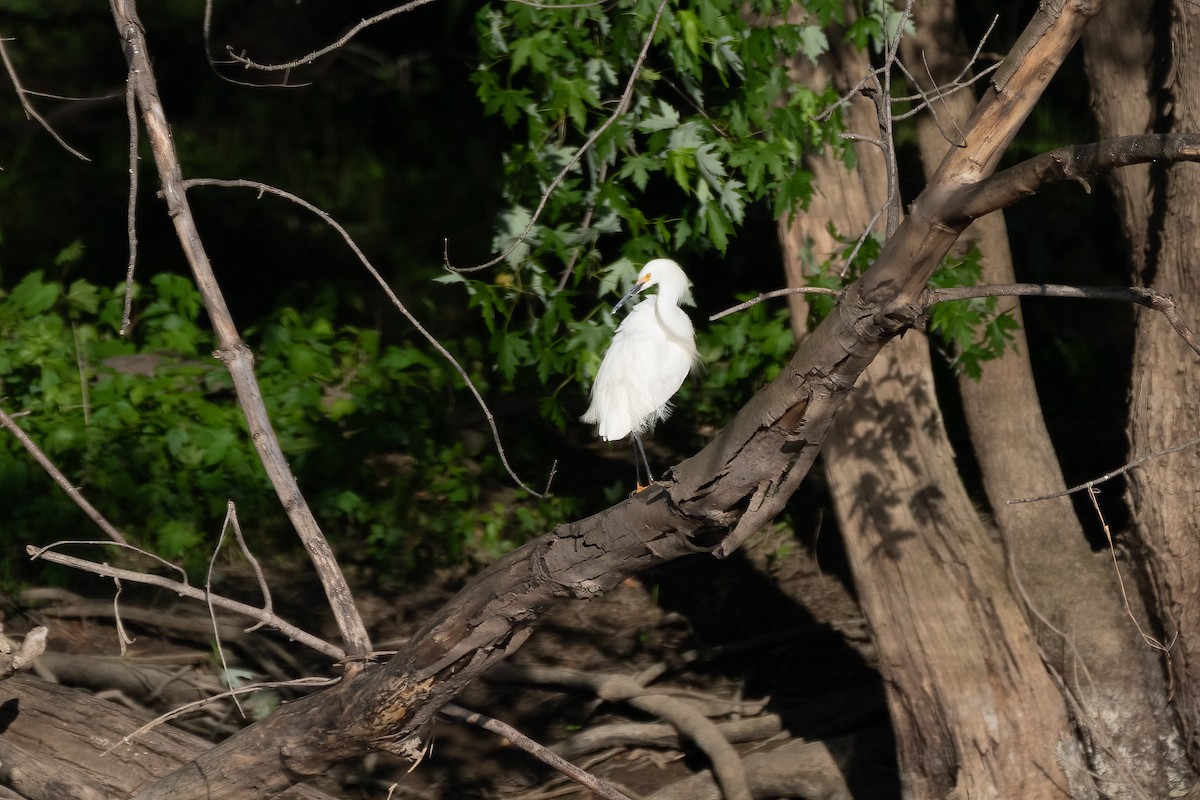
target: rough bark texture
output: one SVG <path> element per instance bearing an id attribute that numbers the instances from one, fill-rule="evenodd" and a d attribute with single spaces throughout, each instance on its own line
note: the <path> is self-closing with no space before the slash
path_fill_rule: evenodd
<path id="1" fill-rule="evenodd" d="M 793 224 L 780 224 L 779 233 L 788 287 L 808 284 L 806 274 L 832 258 L 843 247 L 823 223 L 807 224 L 806 220 L 823 221 L 837 220 L 840 236 L 856 236 L 867 228 L 877 210 L 883 207 L 886 197 L 886 182 L 874 179 L 884 171 L 883 156 L 874 144 L 852 143 L 860 168 L 852 173 L 827 149 L 821 157 L 806 159 L 805 166 L 812 171 L 813 195 L 803 215 Z M 794 58 L 788 68 L 795 81 L 813 88 L 832 86 L 841 92 L 847 91 L 872 70 L 870 60 L 865 51 L 852 47 L 834 47 L 815 63 L 803 56 Z M 874 104 L 867 98 L 857 97 L 843 109 L 843 126 L 850 131 L 873 131 L 877 123 Z M 808 303 L 805 294 L 796 294 L 789 297 L 792 330 L 798 339 L 807 333 Z M 842 31 L 836 28 L 829 33 L 829 41 L 842 41 Z M 876 234 L 882 234 L 882 220 L 876 227 Z M 847 14 L 854 14 L 853 8 L 847 7 Z"/>
<path id="2" fill-rule="evenodd" d="M 829 480 L 861 601 L 875 637 L 897 742 L 906 796 L 917 798 L 1081 798 L 1095 795 L 1060 692 L 1042 665 L 1035 640 L 1007 583 L 1001 550 L 982 525 L 958 477 L 933 390 L 927 340 L 915 331 L 888 349 L 868 369 L 853 398 L 842 411 L 826 446 Z"/>
<path id="3" fill-rule="evenodd" d="M 146 724 L 150 719 L 85 692 L 42 681 L 25 673 L 0 680 L 0 780 L 31 800 L 104 800 L 129 796 L 190 761 L 212 746 L 211 742 L 162 724 L 122 745 L 122 740 Z M 284 796 L 318 800 L 329 796 L 307 787 L 295 787 Z"/>
<path id="4" fill-rule="evenodd" d="M 1092 35 L 1088 62 L 1099 123 L 1103 132 L 1139 125 L 1161 131 L 1200 130 L 1200 41 L 1200 11 L 1192 4 L 1148 4 L 1126 0 L 1114 4 Z M 1200 509 L 1200 489 L 1195 478 L 1200 468 L 1200 453 L 1193 449 L 1150 462 L 1129 474 L 1129 491 L 1134 513 L 1134 526 L 1156 594 L 1165 642 L 1175 642 L 1168 659 L 1175 693 L 1174 702 L 1192 763 L 1200 762 L 1200 581 L 1194 566 L 1200 562 L 1200 542 L 1195 535 Z M 1194 315 L 1200 307 L 1200 276 L 1195 268 L 1195 254 L 1200 248 L 1200 171 L 1190 167 L 1149 168 L 1158 171 L 1155 192 L 1149 192 L 1149 173 L 1121 171 L 1113 180 L 1133 258 L 1134 279 L 1171 294 Z M 1129 431 L 1132 455 L 1138 456 L 1192 439 L 1200 427 L 1200 412 L 1194 400 L 1200 395 L 1200 375 L 1195 358 L 1155 316 L 1142 313 L 1136 321 Z M 1152 38 L 1152 29 L 1168 34 Z"/>
<path id="5" fill-rule="evenodd" d="M 980 380 L 960 377 L 959 386 L 973 447 L 996 524 L 1002 534 L 1019 599 L 1023 603 L 1044 657 L 1078 702 L 1076 716 L 1090 746 L 1090 765 L 1106 795 L 1113 797 L 1165 796 L 1187 772 L 1167 706 L 1167 688 L 1156 652 L 1146 646 L 1126 612 L 1112 562 L 1093 553 L 1068 497 L 1011 506 L 1008 499 L 1049 494 L 1067 488 L 1041 411 L 1023 325 L 1014 334 L 1014 347 L 984 366 Z M 914 15 L 916 36 L 901 43 L 909 64 L 925 64 L 929 72 L 913 70 L 927 92 L 933 84 L 946 85 L 962 72 L 970 53 L 959 29 L 956 5 L 948 0 L 917 4 Z M 973 92 L 959 92 L 934 102 L 934 114 L 924 115 L 917 122 L 918 144 L 927 172 L 933 172 L 976 103 Z M 1000 212 L 976 220 L 960 240 L 960 245 L 977 244 L 982 254 L 982 284 L 1015 283 L 1006 225 Z M 1021 323 L 1020 303 L 1014 298 L 1001 299 L 996 310 L 1008 310 Z M 1146 613 L 1136 593 L 1130 599 L 1140 624 L 1146 626 Z"/>
<path id="6" fill-rule="evenodd" d="M 1008 587 L 1001 551 L 984 530 L 959 479 L 934 397 L 927 340 L 911 332 L 877 358 L 842 411 L 825 447 L 827 472 L 860 599 L 873 631 L 885 680 L 906 794 L 912 797 L 1087 797 L 1095 794 L 1061 694 L 1045 672 L 1035 642 Z M 877 151 L 861 161 L 854 175 L 827 153 L 806 161 L 814 176 L 815 198 L 806 215 L 781 233 L 791 252 L 821 242 L 830 221 L 844 234 L 855 235 L 868 225 L 886 198 L 884 163 Z M 846 47 L 825 69 L 842 91 L 857 82 L 870 68 L 865 58 Z M 863 99 L 853 106 L 858 133 L 875 133 L 874 105 Z M 938 29 L 938 48 L 956 43 L 956 29 Z M 962 130 L 971 111 L 955 120 Z M 794 284 L 796 259 L 788 262 Z M 939 160 L 947 148 L 940 140 Z"/>

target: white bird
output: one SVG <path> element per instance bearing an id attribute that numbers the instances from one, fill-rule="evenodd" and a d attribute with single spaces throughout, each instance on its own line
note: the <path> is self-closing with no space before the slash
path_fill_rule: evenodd
<path id="1" fill-rule="evenodd" d="M 602 362 L 591 390 L 591 403 L 581 421 L 598 425 L 599 437 L 610 442 L 630 435 L 638 460 L 638 489 L 653 482 L 640 436 L 669 416 L 672 409 L 670 400 L 699 361 L 692 321 L 678 305 L 691 285 L 681 267 L 671 259 L 653 259 L 645 265 L 633 286 L 613 308 L 614 313 L 631 298 L 649 287 L 658 285 L 658 294 L 638 303 L 618 327 Z M 646 485 L 641 484 L 642 468 L 647 479 Z"/>

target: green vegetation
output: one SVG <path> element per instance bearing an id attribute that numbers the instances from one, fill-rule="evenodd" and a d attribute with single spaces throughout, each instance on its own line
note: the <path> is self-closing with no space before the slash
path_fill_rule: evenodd
<path id="1" fill-rule="evenodd" d="M 163 274 L 135 290 L 135 323 L 129 337 L 118 336 L 124 286 L 106 290 L 79 279 L 65 286 L 35 271 L 0 297 L 0 393 L 8 410 L 28 412 L 19 423 L 95 505 L 138 543 L 167 558 L 197 566 L 206 562 L 228 499 L 236 502 L 243 525 L 269 548 L 288 547 L 282 514 L 251 444 L 225 368 L 213 355 L 213 336 L 202 323 L 200 297 L 188 278 Z M 453 435 L 444 399 L 460 382 L 452 370 L 414 346 L 381 345 L 377 331 L 332 324 L 336 304 L 326 295 L 302 311 L 287 306 L 248 331 L 260 384 L 284 451 L 327 533 L 348 552 L 384 562 L 397 574 L 474 555 L 492 557 L 569 512 L 563 499 L 520 504 L 518 493 L 497 489 L 489 478 L 496 470 L 489 445 Z M 22 500 L 9 502 L 4 536 L 10 546 L 92 536 L 91 525 L 24 453 L 14 437 L 0 437 L 0 496 Z"/>
<path id="2" fill-rule="evenodd" d="M 807 18 L 777 0 L 688 2 L 666 6 L 643 62 L 640 55 L 659 5 L 651 0 L 619 0 L 611 5 L 550 10 L 519 3 L 438 6 L 438 18 L 396 30 L 382 26 L 364 34 L 355 53 L 416 51 L 409 74 L 388 60 L 331 59 L 310 87 L 257 92 L 217 78 L 194 45 L 195 15 L 173 7 L 146 11 L 160 53 L 163 94 L 187 174 L 241 174 L 270 181 L 318 203 L 347 226 L 417 313 L 460 359 L 489 402 L 512 407 L 499 423 L 515 469 L 537 487 L 551 463 L 589 433 L 576 420 L 616 321 L 608 310 L 617 291 L 646 259 L 669 253 L 689 267 L 706 313 L 731 305 L 731 295 L 780 285 L 773 221 L 802 211 L 813 188 L 800 160 L 811 147 L 840 146 L 838 119 L 814 119 L 837 98 L 794 83 L 781 54 L 821 55 L 842 3 L 807 2 Z M 130 336 L 118 337 L 124 256 L 126 124 L 116 101 L 109 117 L 64 118 L 62 133 L 96 160 L 82 168 L 33 125 L 0 176 L 0 193 L 14 198 L 0 240 L 0 401 L 90 500 L 141 545 L 192 566 L 205 563 L 230 498 L 253 539 L 270 553 L 296 546 L 252 447 L 196 292 L 186 277 L 160 204 L 144 189 L 138 223 L 143 255 Z M 205 188 L 192 194 L 208 248 L 253 353 L 265 400 L 291 467 L 340 555 L 368 559 L 397 575 L 478 556 L 486 558 L 626 491 L 625 482 L 599 480 L 587 455 L 559 468 L 559 497 L 538 501 L 511 487 L 480 415 L 453 371 L 423 344 L 382 328 L 394 312 L 347 275 L 341 242 L 306 213 L 269 199 Z M 681 449 L 697 445 L 786 364 L 794 344 L 785 309 L 776 301 L 706 324 L 694 313 L 706 370 L 678 396 L 679 412 L 657 438 Z M 68 94 L 99 94 L 124 74 L 105 10 L 88 11 L 86 36 L 59 31 L 46 41 L 44 14 L 23 6 L 13 21 L 18 66 L 30 82 Z M 94 535 L 92 527 L 10 437 L 0 437 L 0 495 L 6 506 L 4 549 Z M 969 374 L 1005 344 L 1006 319 L 980 301 L 938 307 L 930 326 L 949 343 L 950 359 Z M 213 38 L 279 47 L 276 16 L 248 7 L 219 13 Z M 895 22 L 895 10 L 874 0 L 844 34 L 859 46 L 877 49 Z M 483 253 L 491 223 L 500 266 L 488 271 L 439 272 L 442 235 L 453 253 Z M 288 18 L 318 40 L 334 25 L 322 13 Z M 974 281 L 978 262 L 969 257 L 945 269 L 937 280 Z M 840 287 L 840 266 L 823 265 L 812 283 Z M 849 278 L 878 252 L 870 239 L 858 250 Z M 53 201 L 71 210 L 70 226 L 42 211 Z M 38 57 L 44 40 L 71 54 L 66 60 Z M 14 128 L 28 123 L 14 105 L 0 121 Z M 833 300 L 813 297 L 814 316 L 827 313 Z M 613 118 L 629 83 L 628 107 Z M 581 159 L 574 154 L 600 130 Z M 759 267 L 733 272 L 736 260 Z"/>

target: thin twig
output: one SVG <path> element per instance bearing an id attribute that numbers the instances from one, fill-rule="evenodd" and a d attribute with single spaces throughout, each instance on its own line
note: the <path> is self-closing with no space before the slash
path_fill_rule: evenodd
<path id="1" fill-rule="evenodd" d="M 505 738 L 516 746 L 575 781 L 600 797 L 610 800 L 631 800 L 627 796 L 563 758 L 539 743 L 506 723 L 478 712 L 471 711 L 449 702 L 438 711 L 445 716 L 476 726 Z"/>
<path id="2" fill-rule="evenodd" d="M 524 229 L 503 252 L 487 262 L 469 267 L 455 267 L 450 264 L 448 257 L 444 257 L 446 268 L 458 272 L 473 272 L 493 266 L 502 262 L 525 241 L 547 205 L 552 194 L 582 157 L 603 134 L 610 127 L 622 116 L 626 113 L 631 102 L 635 85 L 646 59 L 668 0 L 662 0 L 658 8 L 641 50 L 628 79 L 621 97 L 614 111 L 585 141 L 574 153 L 544 191 L 538 205 Z"/>
<path id="3" fill-rule="evenodd" d="M 138 241 L 136 227 L 136 212 L 138 193 L 139 161 L 138 156 L 139 128 L 137 116 L 135 82 L 132 75 L 128 75 L 125 97 L 128 131 L 128 155 L 129 185 L 127 211 L 128 262 L 125 283 L 124 303 L 119 335 L 124 337 L 129 329 L 132 311 L 133 285 L 137 256 Z M 130 43 L 131 48 L 137 43 Z"/>
<path id="4" fill-rule="evenodd" d="M 1112 561 L 1113 569 L 1116 575 L 1124 606 L 1127 617 L 1132 621 L 1139 634 L 1146 643 L 1153 648 L 1161 651 L 1168 656 L 1175 640 L 1173 639 L 1171 645 L 1165 645 L 1145 632 L 1131 609 L 1125 584 L 1120 568 L 1115 546 L 1111 532 L 1096 499 L 1099 492 L 1096 488 L 1088 488 L 1088 495 L 1106 537 Z"/>
<path id="5" fill-rule="evenodd" d="M 27 92 L 24 88 L 6 49 L 4 36 L 0 35 L 0 58 L 8 74 L 23 109 L 27 117 L 39 123 L 55 140 L 62 147 L 70 153 L 82 160 L 91 162 L 91 159 L 67 143 L 28 101 Z"/>
<path id="6" fill-rule="evenodd" d="M 3 409 L 0 409 L 0 424 L 16 437 L 34 459 L 94 523 L 115 543 L 127 544 L 125 536 L 85 499 L 32 440 Z"/>
<path id="7" fill-rule="evenodd" d="M 228 500 L 226 516 L 216 543 L 213 547 L 207 570 L 204 588 L 206 605 L 212 625 L 214 639 L 223 674 L 231 682 L 230 672 L 220 634 L 220 628 L 212 598 L 212 577 L 215 567 L 216 560 L 220 552 L 227 531 L 231 525 L 237 530 L 237 538 L 241 540 L 240 526 L 237 521 L 235 504 Z M 246 714 L 236 693 L 231 696 L 240 717 L 245 718 Z M 265 595 L 264 612 L 271 613 L 269 593 Z"/>
<path id="8" fill-rule="evenodd" d="M 1044 495 L 1008 500 L 1007 504 L 1011 505 L 1044 501 L 1070 495 L 1085 490 L 1091 492 L 1099 485 L 1134 469 L 1147 462 L 1200 445 L 1200 438 L 1196 438 L 1174 446 L 1147 454 L 1127 463 L 1120 467 L 1076 486 L 1067 489 Z"/>
<path id="9" fill-rule="evenodd" d="M 255 575 L 263 600 L 263 610 L 270 614 L 274 613 L 273 601 L 268 583 L 260 563 L 248 546 L 243 535 L 237 515 L 234 502 L 230 499 L 227 503 L 227 520 L 232 526 L 236 542 L 244 557 L 250 565 Z M 245 633 L 251 633 L 264 625 L 261 621 L 244 630 Z"/>
<path id="10" fill-rule="evenodd" d="M 127 735 L 103 752 L 110 753 L 118 746 L 132 744 L 137 738 L 156 727 L 204 706 L 225 698 L 269 689 L 299 687 L 311 687 L 318 688 L 332 685 L 339 682 L 339 678 L 306 677 L 291 680 L 259 683 L 233 688 L 177 707 L 159 716 Z"/>
<path id="11" fill-rule="evenodd" d="M 118 639 L 119 649 L 121 656 L 126 655 L 128 645 L 134 643 L 135 640 L 129 636 L 124 626 L 121 615 L 119 601 L 120 597 L 123 592 L 123 588 L 119 578 L 114 577 L 115 590 L 113 598 L 113 610 L 114 622 Z"/>
<path id="12" fill-rule="evenodd" d="M 797 294 L 813 294 L 837 297 L 841 295 L 843 290 L 823 287 L 802 286 L 775 290 L 763 293 L 754 298 L 745 301 L 714 314 L 709 317 L 710 323 L 724 317 L 741 311 L 767 300 Z"/>
<path id="13" fill-rule="evenodd" d="M 31 558 L 74 568 L 104 577 L 155 586 L 172 591 L 181 596 L 200 601 L 209 601 L 215 605 L 254 620 L 258 620 L 298 643 L 338 661 L 344 660 L 347 656 L 343 649 L 284 621 L 275 615 L 249 605 L 218 595 L 212 595 L 189 585 L 160 576 L 142 573 L 89 561 L 52 551 L 56 545 L 40 548 L 29 545 L 25 550 Z"/>
<path id="14" fill-rule="evenodd" d="M 330 44 L 292 61 L 278 64 L 262 64 L 232 52 L 232 48 L 226 47 L 232 61 L 241 64 L 246 68 L 269 72 L 290 70 L 294 68 L 310 64 L 318 58 L 341 48 L 365 29 L 374 25 L 432 2 L 434 0 L 413 0 L 407 3 L 362 20 L 350 28 L 342 37 Z"/>
<path id="15" fill-rule="evenodd" d="M 509 475 L 523 490 L 536 497 L 545 497 L 544 493 L 537 492 L 520 479 L 508 461 L 494 416 L 478 389 L 463 366 L 407 308 L 387 282 L 357 245 L 347 231 L 325 211 L 294 194 L 258 181 L 198 178 L 183 181 L 184 189 L 199 186 L 211 186 L 255 189 L 261 194 L 268 193 L 287 200 L 313 213 L 339 234 L 364 267 L 399 311 L 422 336 L 457 372 L 477 402 L 489 424 L 501 463 Z"/>

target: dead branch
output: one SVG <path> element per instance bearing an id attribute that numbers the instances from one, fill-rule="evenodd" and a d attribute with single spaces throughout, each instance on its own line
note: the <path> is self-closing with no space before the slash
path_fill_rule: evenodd
<path id="1" fill-rule="evenodd" d="M 346 657 L 345 651 L 280 619 L 275 615 L 234 600 L 210 593 L 161 576 L 148 574 L 97 563 L 51 551 L 50 549 L 27 546 L 26 550 L 32 559 L 39 559 L 110 578 L 165 588 L 185 597 L 214 605 L 263 623 L 291 639 L 333 659 L 340 660 Z"/>
<path id="2" fill-rule="evenodd" d="M 785 744 L 770 752 L 749 754 L 745 759 L 753 796 L 757 798 L 802 797 L 811 800 L 851 800 L 853 796 L 849 789 L 844 775 L 845 767 L 823 742 L 809 742 L 797 740 Z M 680 781 L 653 794 L 646 800 L 722 800 L 722 794 L 710 775 L 704 772 Z"/>
<path id="3" fill-rule="evenodd" d="M 33 458 L 94 523 L 114 542 L 122 544 L 128 543 L 124 535 L 84 498 L 77 488 L 75 488 L 33 441 L 4 410 L 0 408 L 0 424 L 16 438 Z"/>
<path id="4" fill-rule="evenodd" d="M 631 800 L 628 797 L 599 779 L 507 724 L 478 712 L 473 712 L 451 703 L 442 707 L 440 714 L 468 724 L 479 726 L 488 731 L 504 737 L 516 746 L 567 776 L 600 797 L 609 800 Z"/>
<path id="5" fill-rule="evenodd" d="M 125 297 L 119 335 L 124 336 L 127 332 L 131 321 L 134 277 L 137 260 L 138 241 L 136 223 L 136 211 L 138 195 L 139 160 L 138 152 L 139 140 L 139 129 L 137 117 L 137 104 L 134 80 L 131 74 L 126 79 L 125 103 L 128 129 L 128 157 L 129 187 L 127 205 L 127 238 L 129 251 L 125 283 Z"/>
<path id="6" fill-rule="evenodd" d="M 752 306 L 770 299 L 797 294 L 815 294 L 836 297 L 840 295 L 842 290 L 822 287 L 793 287 L 765 292 L 751 299 L 730 307 L 710 316 L 708 321 L 713 322 L 731 314 L 739 312 Z"/>
<path id="7" fill-rule="evenodd" d="M 285 71 L 310 64 L 317 59 L 341 48 L 365 29 L 374 25 L 434 1 L 432 0 L 411 0 L 409 2 L 380 13 L 372 17 L 362 20 L 354 25 L 341 37 L 328 45 L 288 62 L 277 64 L 263 64 L 233 52 L 231 47 L 226 48 L 231 61 L 242 65 L 247 69 L 253 69 L 266 72 Z"/>
<path id="8" fill-rule="evenodd" d="M 1101 484 L 1153 460 L 1200 445 L 1200 438 L 1196 438 L 1168 448 L 1147 454 L 1127 463 L 1120 467 L 1076 486 L 1061 491 L 1039 496 L 1007 500 L 1008 504 L 1019 504 L 1044 501 L 1069 495 L 1082 491 L 1093 492 Z"/>
<path id="9" fill-rule="evenodd" d="M 3 64 L 13 86 L 20 103 L 27 117 L 35 121 L 52 136 L 57 143 L 71 154 L 84 161 L 90 161 L 91 159 L 67 143 L 40 114 L 28 100 L 28 95 L 32 93 L 25 89 L 18 75 L 5 46 L 6 39 L 0 34 L 0 60 Z"/>
<path id="10" fill-rule="evenodd" d="M 575 758 L 612 747 L 656 747 L 672 749 L 680 749 L 684 740 L 673 725 L 654 723 L 615 723 L 589 728 L 552 747 L 553 751 L 566 758 Z M 782 721 L 777 714 L 766 714 L 761 716 L 715 723 L 716 729 L 723 738 L 732 743 L 764 740 L 783 732 Z"/>
<path id="11" fill-rule="evenodd" d="M 367 658 L 371 651 L 370 641 L 340 567 L 288 465 L 266 410 L 253 367 L 253 357 L 236 328 L 204 248 L 187 199 L 175 145 L 159 94 L 142 24 L 137 14 L 135 0 L 111 0 L 112 13 L 130 68 L 128 80 L 132 82 L 162 184 L 170 216 L 219 341 L 218 357 L 224 362 L 232 378 L 239 403 L 245 415 L 253 443 L 286 512 L 318 574 L 350 655 L 355 658 Z"/>
<path id="12" fill-rule="evenodd" d="M 726 800 L 751 800 L 752 795 L 741 758 L 712 722 L 700 712 L 683 701 L 647 688 L 631 677 L 590 673 L 572 669 L 504 663 L 497 666 L 491 673 L 500 679 L 563 686 L 588 691 L 609 702 L 622 702 L 665 719 L 684 737 L 693 742 L 710 760 Z"/>
<path id="13" fill-rule="evenodd" d="M 1149 288 L 1133 287 L 1074 286 L 1051 284 L 997 284 L 988 286 L 958 287 L 926 290 L 924 303 L 926 308 L 936 303 L 973 298 L 1003 296 L 1048 297 L 1107 300 L 1132 303 L 1160 312 L 1180 337 L 1195 352 L 1200 356 L 1200 341 L 1179 314 L 1173 299 L 1168 295 Z"/>
<path id="14" fill-rule="evenodd" d="M 1043 153 L 977 182 L 957 189 L 951 204 L 963 218 L 973 219 L 1010 206 L 1022 199 L 1035 194 L 1048 184 L 1068 180 L 1078 182 L 1087 191 L 1091 190 L 1086 178 L 1094 174 L 1122 167 L 1153 162 L 1175 163 L 1200 161 L 1200 133 L 1173 133 L 1122 136 L 1093 143 L 1067 146 Z"/>

